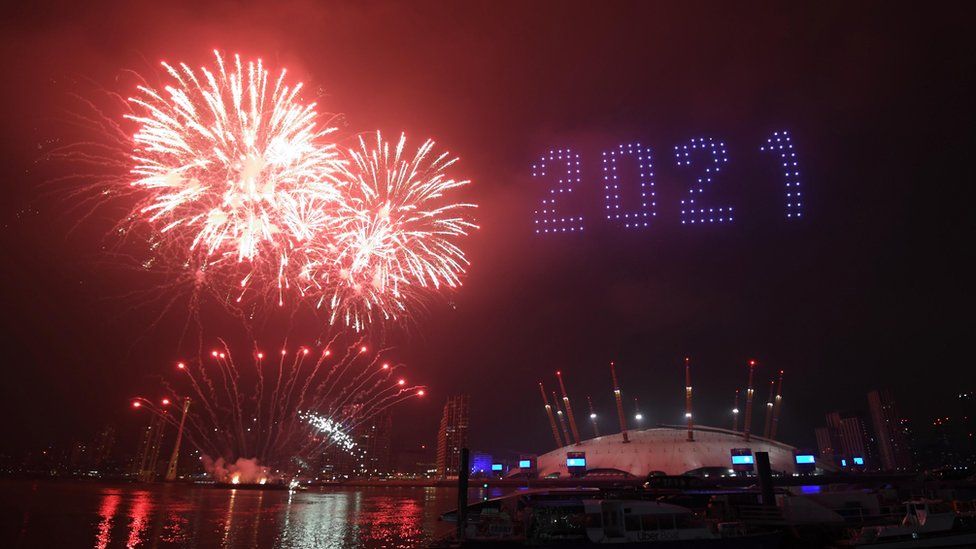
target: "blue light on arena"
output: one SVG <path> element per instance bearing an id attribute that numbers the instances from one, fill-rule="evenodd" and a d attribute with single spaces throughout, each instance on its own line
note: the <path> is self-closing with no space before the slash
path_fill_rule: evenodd
<path id="1" fill-rule="evenodd" d="M 492 458 L 490 455 L 481 453 L 475 453 L 472 458 L 471 467 L 471 473 L 477 474 L 478 473 L 485 473 L 491 469 L 492 461 L 491 463 Z"/>
<path id="2" fill-rule="evenodd" d="M 531 468 L 531 461 L 529 460 L 520 460 L 518 465 L 520 469 L 524 469 Z"/>
<path id="3" fill-rule="evenodd" d="M 491 465 L 491 470 L 494 472 L 502 471 L 503 469 L 503 464 L 499 463 L 495 463 Z"/>
<path id="4" fill-rule="evenodd" d="M 754 457 L 750 455 L 736 455 L 731 457 L 732 465 L 750 465 L 754 463 Z"/>
<path id="5" fill-rule="evenodd" d="M 864 458 L 862 457 L 854 457 L 853 460 L 854 464 L 857 465 L 863 466 L 864 464 Z"/>
<path id="6" fill-rule="evenodd" d="M 567 458 L 567 467 L 586 467 L 586 462 L 585 458 Z"/>
<path id="7" fill-rule="evenodd" d="M 795 462 L 798 464 L 815 464 L 815 457 L 812 455 L 795 455 Z"/>

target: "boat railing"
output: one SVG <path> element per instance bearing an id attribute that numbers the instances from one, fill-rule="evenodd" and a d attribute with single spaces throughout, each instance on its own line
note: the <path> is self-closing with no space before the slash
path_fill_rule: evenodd
<path id="1" fill-rule="evenodd" d="M 737 519 L 748 524 L 759 525 L 783 524 L 784 522 L 782 511 L 779 507 L 764 505 L 736 505 Z"/>
<path id="2" fill-rule="evenodd" d="M 831 510 L 841 516 L 847 524 L 852 525 L 884 524 L 900 521 L 904 516 L 904 510 L 900 508 L 882 508 L 880 513 L 873 513 L 867 508 L 858 505 L 856 506 L 833 508 Z"/>

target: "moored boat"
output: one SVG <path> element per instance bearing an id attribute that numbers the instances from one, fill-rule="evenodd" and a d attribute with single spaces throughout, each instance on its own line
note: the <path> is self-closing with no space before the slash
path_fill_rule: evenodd
<path id="1" fill-rule="evenodd" d="M 972 517 L 959 514 L 948 503 L 937 500 L 914 500 L 906 502 L 906 513 L 900 524 L 863 527 L 840 545 L 847 547 L 875 547 L 889 549 L 943 547 L 969 547 L 976 546 L 976 521 Z"/>
<path id="2" fill-rule="evenodd" d="M 659 547 L 774 548 L 780 546 L 782 532 L 749 532 L 742 523 L 707 521 L 683 506 L 641 498 L 639 494 L 623 494 L 601 493 L 598 489 L 574 489 L 526 490 L 468 506 L 464 537 L 466 542 L 483 543 L 541 545 L 545 546 L 622 544 Z M 457 510 L 442 514 L 442 521 L 457 522 Z"/>

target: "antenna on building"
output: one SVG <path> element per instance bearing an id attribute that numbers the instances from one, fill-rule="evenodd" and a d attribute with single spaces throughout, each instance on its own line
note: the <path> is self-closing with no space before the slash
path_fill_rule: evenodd
<path id="1" fill-rule="evenodd" d="M 764 423 L 763 438 L 769 438 L 771 430 L 774 405 L 775 387 L 775 380 L 771 379 L 769 383 L 769 396 L 767 400 Z"/>
<path id="2" fill-rule="evenodd" d="M 563 404 L 566 411 L 566 415 L 568 416 L 569 425 L 576 444 L 580 443 L 579 433 L 576 425 L 570 401 L 563 382 L 562 376 L 560 371 L 557 371 L 556 374 L 563 397 Z"/>
<path id="3" fill-rule="evenodd" d="M 772 424 L 769 436 L 770 439 L 775 439 L 777 432 L 782 402 L 782 398 L 783 370 L 780 370 L 779 375 L 777 388 L 774 403 Z"/>
<path id="4" fill-rule="evenodd" d="M 622 397 L 615 371 L 615 366 L 613 360 L 610 363 L 610 368 L 613 386 L 613 391 L 616 403 L 622 438 L 625 443 L 629 442 L 624 411 L 622 403 Z"/>
<path id="5" fill-rule="evenodd" d="M 686 400 L 686 410 L 685 415 L 687 423 L 687 441 L 694 441 L 692 409 L 692 388 L 690 366 L 690 357 L 685 357 L 685 378 Z"/>
<path id="6" fill-rule="evenodd" d="M 732 407 L 733 424 L 732 428 L 733 432 L 737 432 L 739 429 L 739 409 L 740 389 L 736 387 L 733 409 Z"/>
<path id="7" fill-rule="evenodd" d="M 539 381 L 539 386 L 547 415 L 549 420 L 556 446 L 558 448 L 563 446 L 562 439 L 561 441 L 555 418 L 553 414 L 552 408 L 547 398 L 543 384 Z"/>
<path id="8" fill-rule="evenodd" d="M 571 436 L 567 427 L 565 416 L 564 412 L 560 408 L 558 404 L 558 399 L 555 390 L 551 393 L 556 410 L 557 416 L 559 420 L 564 438 L 567 446 L 571 443 Z"/>
<path id="9" fill-rule="evenodd" d="M 597 415 L 593 406 L 591 397 L 587 394 L 587 399 L 589 407 L 590 414 L 590 418 L 594 434 L 594 437 L 600 437 L 600 434 L 597 421 Z"/>
<path id="10" fill-rule="evenodd" d="M 746 406 L 744 424 L 744 437 L 746 441 L 750 440 L 751 423 L 752 415 L 752 407 L 754 392 L 753 383 L 756 361 L 752 359 L 748 360 L 749 372 L 746 400 Z"/>

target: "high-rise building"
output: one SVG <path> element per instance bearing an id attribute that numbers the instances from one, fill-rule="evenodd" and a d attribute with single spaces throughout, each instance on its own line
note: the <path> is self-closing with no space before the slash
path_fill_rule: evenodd
<path id="1" fill-rule="evenodd" d="M 106 425 L 97 435 L 93 446 L 92 465 L 96 467 L 101 467 L 110 459 L 115 442 L 116 435 L 114 426 L 110 425 Z"/>
<path id="2" fill-rule="evenodd" d="M 87 467 L 91 462 L 91 448 L 87 445 L 80 441 L 73 444 L 69 452 L 67 463 L 67 472 L 76 473 Z"/>
<path id="3" fill-rule="evenodd" d="M 323 451 L 321 473 L 327 478 L 354 477 L 358 478 L 384 476 L 392 471 L 391 454 L 392 416 L 388 410 L 356 424 L 348 434 L 353 444 L 348 447 L 342 444 L 331 444 Z M 359 408 L 359 404 L 347 406 L 342 410 L 345 417 L 354 417 Z"/>
<path id="4" fill-rule="evenodd" d="M 819 453 L 821 458 L 829 460 L 833 460 L 839 452 L 838 445 L 834 438 L 832 430 L 828 427 L 818 427 L 815 431 Z"/>
<path id="5" fill-rule="evenodd" d="M 433 448 L 423 443 L 413 443 L 405 447 L 400 447 L 394 452 L 395 468 L 398 474 L 408 476 L 428 476 L 434 473 L 436 469 L 435 458 L 433 452 Z"/>
<path id="6" fill-rule="evenodd" d="M 872 456 L 869 432 L 865 423 L 861 416 L 856 414 L 840 414 L 834 413 L 836 420 L 833 426 L 837 431 L 841 450 L 844 455 L 850 457 L 860 457 L 865 459 L 867 464 Z"/>
<path id="7" fill-rule="evenodd" d="M 357 444 L 363 451 L 362 466 L 359 472 L 360 476 L 377 476 L 389 474 L 393 470 L 391 458 L 392 414 L 387 410 L 374 416 L 359 426 L 354 434 Z"/>
<path id="8" fill-rule="evenodd" d="M 957 448 L 961 458 L 957 465 L 972 465 L 976 456 L 976 418 L 976 393 L 970 391 L 960 392 L 954 401 L 950 411 L 953 419 L 954 427 L 952 437 L 952 444 Z"/>
<path id="9" fill-rule="evenodd" d="M 460 449 L 467 446 L 468 440 L 469 414 L 469 396 L 463 394 L 447 398 L 447 402 L 444 407 L 438 433 L 437 456 L 437 475 L 442 478 L 457 476 L 459 471 Z"/>
<path id="10" fill-rule="evenodd" d="M 902 419 L 898 414 L 893 395 L 889 389 L 872 390 L 868 395 L 868 403 L 879 451 L 882 468 L 887 471 L 908 470 L 912 467 L 911 450 L 904 432 Z"/>
<path id="11" fill-rule="evenodd" d="M 817 428 L 816 433 L 819 452 L 822 458 L 831 460 L 839 464 L 847 463 L 852 465 L 856 463 L 858 467 L 869 468 L 877 468 L 873 442 L 870 432 L 862 416 L 856 413 L 842 412 L 835 412 L 826 413 L 826 426 Z"/>

